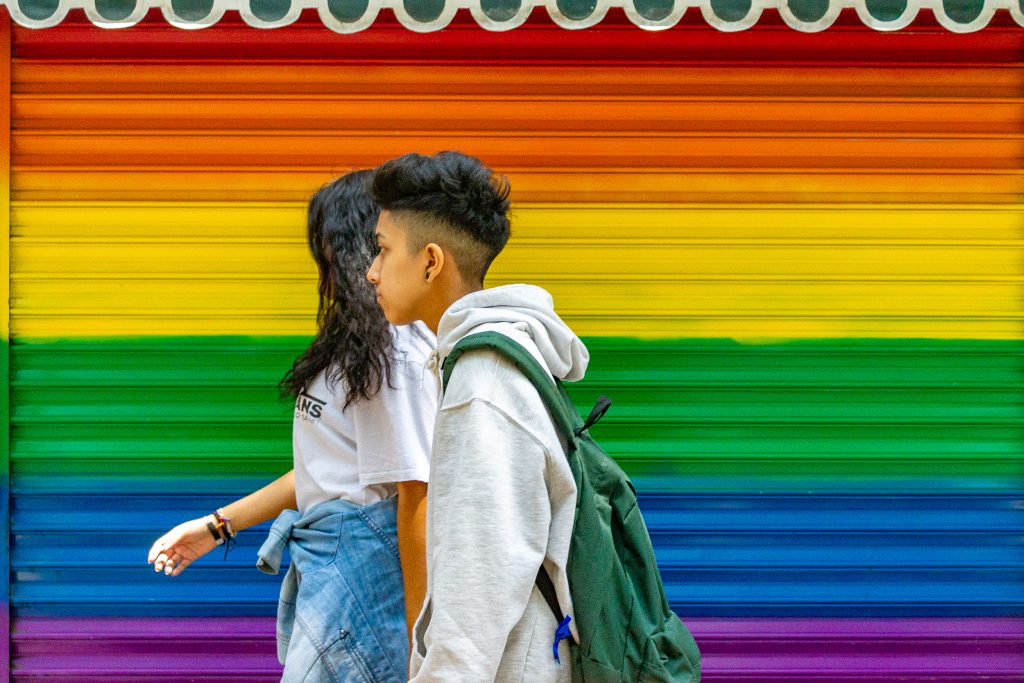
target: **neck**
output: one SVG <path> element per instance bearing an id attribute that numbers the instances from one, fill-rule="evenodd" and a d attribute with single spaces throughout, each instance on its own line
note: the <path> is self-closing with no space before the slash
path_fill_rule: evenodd
<path id="1" fill-rule="evenodd" d="M 440 321 L 444 314 L 455 302 L 468 295 L 483 289 L 482 283 L 474 284 L 468 284 L 461 281 L 456 285 L 443 288 L 442 293 L 438 298 L 435 305 L 431 307 L 430 315 L 424 317 L 423 321 L 431 330 L 437 336 Z"/>

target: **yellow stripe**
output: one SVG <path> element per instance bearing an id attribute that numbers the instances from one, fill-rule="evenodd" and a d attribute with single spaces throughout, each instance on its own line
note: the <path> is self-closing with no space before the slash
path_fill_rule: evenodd
<path id="1" fill-rule="evenodd" d="M 824 240 L 899 240 L 957 242 L 1020 239 L 1024 208 L 1006 204 L 856 204 L 683 204 L 541 204 L 517 203 L 512 211 L 515 237 L 587 237 L 609 239 L 741 239 L 774 240 L 791 239 Z M 301 203 L 217 202 L 15 202 L 12 207 L 13 236 L 85 240 L 115 238 L 135 240 L 139 238 L 212 240 L 219 239 L 275 239 L 300 241 L 304 239 L 305 205 Z"/>
<path id="2" fill-rule="evenodd" d="M 1021 293 L 1024 276 L 1024 244 L 1018 232 L 1024 210 L 1005 205 L 850 206 L 836 205 L 524 205 L 515 208 L 513 241 L 492 268 L 489 286 L 525 280 L 551 289 L 559 311 L 581 334 L 650 337 L 818 338 L 839 337 L 1024 338 Z M 313 330 L 313 269 L 305 248 L 303 206 L 295 204 L 208 204 L 54 203 L 16 203 L 12 209 L 13 333 L 28 338 L 128 335 L 307 334 Z"/>

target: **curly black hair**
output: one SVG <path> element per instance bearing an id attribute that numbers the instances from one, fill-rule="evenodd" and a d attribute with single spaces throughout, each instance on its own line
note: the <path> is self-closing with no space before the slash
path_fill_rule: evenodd
<path id="1" fill-rule="evenodd" d="M 373 171 L 354 171 L 324 186 L 311 198 L 308 209 L 307 234 L 310 251 L 319 271 L 318 333 L 307 350 L 298 358 L 280 383 L 282 394 L 296 396 L 324 369 L 332 392 L 341 380 L 345 381 L 345 408 L 361 399 L 371 399 L 379 392 L 384 381 L 390 383 L 394 342 L 391 328 L 375 298 L 374 289 L 364 276 L 378 250 L 374 233 L 379 209 L 367 192 Z"/>
<path id="2" fill-rule="evenodd" d="M 439 241 L 453 252 L 460 272 L 465 279 L 482 281 L 490 265 L 509 240 L 510 185 L 504 177 L 499 178 L 478 159 L 455 151 L 444 151 L 431 156 L 410 153 L 384 163 L 376 170 L 370 189 L 371 195 L 382 209 L 400 216 L 412 216 L 415 220 L 405 222 L 411 229 L 411 248 L 418 249 L 433 241 Z"/>

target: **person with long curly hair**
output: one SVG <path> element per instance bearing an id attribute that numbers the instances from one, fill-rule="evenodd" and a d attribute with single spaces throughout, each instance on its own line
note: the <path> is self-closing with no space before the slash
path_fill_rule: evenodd
<path id="1" fill-rule="evenodd" d="M 293 469 L 265 487 L 206 516 L 181 523 L 155 541 L 147 558 L 156 571 L 176 577 L 196 560 L 245 529 L 277 517 L 256 563 L 263 571 L 277 574 L 285 547 L 292 561 L 282 585 L 277 624 L 278 656 L 284 667 L 282 681 L 380 683 L 407 680 L 410 630 L 425 592 L 425 503 L 432 435 L 439 390 L 435 374 L 424 370 L 435 349 L 436 336 L 422 323 L 394 327 L 388 323 L 364 274 L 378 253 L 374 232 L 379 210 L 367 193 L 369 170 L 347 174 L 317 191 L 308 205 L 308 244 L 319 271 L 318 334 L 281 381 L 282 391 L 296 399 L 293 420 Z"/>

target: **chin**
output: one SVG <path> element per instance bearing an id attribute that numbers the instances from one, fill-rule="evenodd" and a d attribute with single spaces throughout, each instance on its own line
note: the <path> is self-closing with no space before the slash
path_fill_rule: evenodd
<path id="1" fill-rule="evenodd" d="M 384 311 L 384 315 L 386 319 L 390 324 L 398 326 L 401 325 L 409 324 L 410 320 L 406 320 L 403 316 L 398 316 L 393 312 L 386 309 Z"/>

